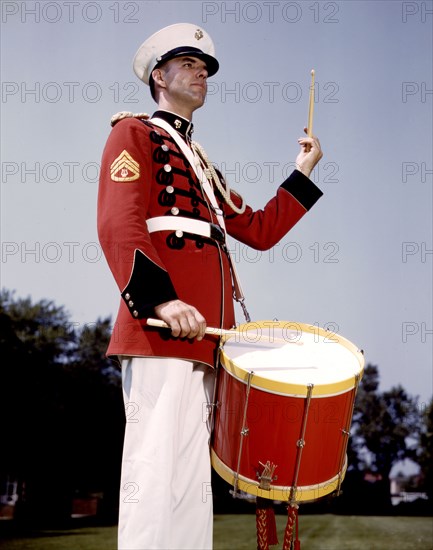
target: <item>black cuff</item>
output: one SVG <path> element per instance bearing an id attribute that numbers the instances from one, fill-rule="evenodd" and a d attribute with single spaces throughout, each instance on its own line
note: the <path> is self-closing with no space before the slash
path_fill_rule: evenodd
<path id="1" fill-rule="evenodd" d="M 175 289 L 167 272 L 152 261 L 140 250 L 135 250 L 133 270 L 128 284 L 121 294 L 132 316 L 138 319 L 150 317 L 154 315 L 154 307 L 162 303 L 173 300 L 178 298 Z"/>
<path id="2" fill-rule="evenodd" d="M 295 169 L 290 176 L 280 185 L 293 196 L 306 210 L 310 210 L 312 207 L 323 194 L 323 192 L 306 176 L 301 172 Z"/>

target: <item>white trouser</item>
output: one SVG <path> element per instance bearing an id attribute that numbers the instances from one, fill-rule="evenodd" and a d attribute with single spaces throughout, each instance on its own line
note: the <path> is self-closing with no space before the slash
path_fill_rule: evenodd
<path id="1" fill-rule="evenodd" d="M 160 549 L 168 550 L 189 549 L 205 550 L 212 548 L 213 518 L 209 448 L 209 405 L 213 399 L 214 371 L 206 365 L 176 359 L 125 357 L 121 358 L 123 391 L 126 415 L 126 426 L 122 466 L 119 521 L 119 550 L 141 550 Z"/>

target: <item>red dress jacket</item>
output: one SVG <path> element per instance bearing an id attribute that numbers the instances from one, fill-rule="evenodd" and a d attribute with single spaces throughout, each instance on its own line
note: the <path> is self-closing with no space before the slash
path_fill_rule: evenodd
<path id="1" fill-rule="evenodd" d="M 167 231 L 148 232 L 146 220 L 158 216 L 179 216 L 217 223 L 216 217 L 208 204 L 194 171 L 169 134 L 149 121 L 136 118 L 127 118 L 116 123 L 110 134 L 102 157 L 98 205 L 98 232 L 101 245 L 122 297 L 118 313 L 107 352 L 108 356 L 136 356 L 173 357 L 202 362 L 214 366 L 219 339 L 208 335 L 200 342 L 171 337 L 169 329 L 158 329 L 146 326 L 146 318 L 154 316 L 154 306 L 177 298 L 196 307 L 205 318 L 208 326 L 230 328 L 234 326 L 233 292 L 229 264 L 224 248 L 212 239 L 192 234 Z M 277 243 L 315 203 L 322 193 L 306 176 L 295 170 L 263 209 L 255 212 L 248 206 L 243 214 L 235 214 L 229 206 L 221 201 L 221 208 L 224 212 L 227 233 L 248 246 L 261 250 L 269 249 Z M 233 192 L 232 199 L 239 204 L 239 197 Z"/>

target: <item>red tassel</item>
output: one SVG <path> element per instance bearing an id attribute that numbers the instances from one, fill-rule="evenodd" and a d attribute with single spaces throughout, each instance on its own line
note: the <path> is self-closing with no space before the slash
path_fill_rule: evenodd
<path id="1" fill-rule="evenodd" d="M 278 544 L 278 540 L 274 510 L 272 505 L 272 501 L 258 497 L 256 505 L 256 517 L 257 539 L 257 550 L 269 550 L 269 546 Z"/>
<path id="2" fill-rule="evenodd" d="M 271 504 L 267 510 L 267 527 L 269 544 L 274 545 L 278 544 L 278 540 L 276 524 L 275 513 L 273 508 Z"/>

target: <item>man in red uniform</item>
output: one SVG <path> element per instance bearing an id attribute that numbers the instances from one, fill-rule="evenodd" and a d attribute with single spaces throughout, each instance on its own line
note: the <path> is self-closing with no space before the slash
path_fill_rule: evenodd
<path id="1" fill-rule="evenodd" d="M 124 113 L 116 117 L 103 154 L 98 205 L 98 228 L 100 241 L 122 298 L 108 351 L 109 355 L 119 357 L 122 367 L 122 380 L 127 420 L 122 468 L 119 527 L 119 548 L 124 550 L 171 549 L 206 549 L 212 547 L 212 500 L 210 495 L 209 427 L 205 413 L 212 400 L 218 339 L 205 333 L 206 326 L 229 328 L 234 326 L 233 283 L 225 233 L 254 248 L 264 250 L 274 246 L 313 205 L 323 193 L 307 178 L 322 155 L 318 138 L 299 138 L 301 149 L 296 160 L 297 169 L 281 185 L 263 210 L 254 212 L 241 198 L 222 184 L 200 147 L 192 141 L 192 115 L 205 101 L 208 78 L 219 70 L 212 41 L 204 30 L 192 24 L 178 24 L 163 29 L 144 42 L 134 58 L 134 69 L 138 77 L 148 85 L 159 109 L 152 117 Z M 167 322 L 171 330 L 151 328 L 145 321 L 152 316 Z"/>

